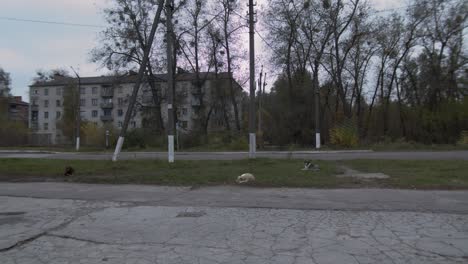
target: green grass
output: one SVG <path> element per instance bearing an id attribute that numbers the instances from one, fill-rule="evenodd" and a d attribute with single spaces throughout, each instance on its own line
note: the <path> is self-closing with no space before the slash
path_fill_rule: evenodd
<path id="1" fill-rule="evenodd" d="M 321 168 L 320 172 L 300 171 L 303 166 L 302 161 L 292 160 L 278 160 L 260 159 L 253 161 L 246 160 L 226 161 L 178 161 L 174 164 L 169 164 L 165 161 L 140 160 L 136 161 L 120 161 L 116 163 L 109 161 L 88 161 L 76 160 L 72 161 L 60 160 L 13 159 L 0 159 L 0 180 L 7 181 L 15 181 L 48 179 L 90 183 L 125 183 L 171 185 L 184 185 L 188 186 L 199 185 L 211 185 L 234 184 L 237 177 L 243 173 L 249 172 L 254 174 L 256 178 L 255 186 L 264 186 L 313 187 L 334 187 L 338 184 L 347 182 L 345 180 L 334 177 L 338 170 L 335 164 L 327 162 L 319 162 Z M 72 166 L 77 174 L 69 178 L 63 177 L 63 173 L 66 166 Z"/>
<path id="2" fill-rule="evenodd" d="M 373 186 L 397 188 L 435 189 L 468 189 L 468 161 L 456 160 L 439 161 L 435 160 L 426 161 L 422 160 L 352 160 L 341 162 L 345 165 L 362 172 L 381 172 L 390 176 L 390 178 L 376 181 L 367 181 L 366 186 Z"/>
<path id="3" fill-rule="evenodd" d="M 301 187 L 324 188 L 352 188 L 363 187 L 421 189 L 468 189 L 468 161 L 422 161 L 376 160 L 324 161 L 317 161 L 321 169 L 320 172 L 302 171 L 303 164 L 302 160 L 279 160 L 269 159 L 222 161 L 178 161 L 174 164 L 169 164 L 165 161 L 144 160 L 132 161 L 120 161 L 116 163 L 109 161 L 57 160 L 22 159 L 0 159 L 0 181 L 43 181 L 48 180 L 93 183 L 130 184 L 145 184 L 187 186 L 223 185 L 235 184 L 235 179 L 243 173 L 249 172 L 255 175 L 257 181 L 248 185 L 260 187 Z M 341 164 L 362 172 L 383 172 L 391 177 L 387 179 L 360 179 L 345 177 L 336 177 L 341 173 L 340 168 Z M 72 166 L 75 170 L 75 175 L 71 177 L 64 177 L 63 173 L 66 166 Z"/>

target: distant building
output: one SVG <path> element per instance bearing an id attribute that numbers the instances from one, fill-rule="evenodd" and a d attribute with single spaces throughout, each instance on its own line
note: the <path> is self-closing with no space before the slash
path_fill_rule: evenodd
<path id="1" fill-rule="evenodd" d="M 11 121 L 15 121 L 25 123 L 23 124 L 28 125 L 29 108 L 29 104 L 26 102 L 22 101 L 22 97 L 20 96 L 14 96 L 8 98 L 8 119 Z"/>
<path id="2" fill-rule="evenodd" d="M 175 105 L 177 112 L 178 126 L 181 132 L 189 132 L 194 129 L 197 124 L 196 109 L 200 107 L 200 95 L 202 95 L 206 111 L 209 116 L 208 131 L 224 130 L 227 121 L 231 127 L 235 127 L 234 120 L 234 109 L 229 98 L 224 96 L 225 100 L 220 100 L 220 95 L 229 96 L 228 82 L 232 81 L 234 89 L 236 90 L 239 116 L 241 116 L 241 102 L 242 90 L 239 84 L 227 73 L 201 73 L 199 79 L 202 80 L 201 86 L 196 86 L 196 76 L 192 73 L 181 73 L 176 75 Z M 111 125 L 118 129 L 122 127 L 129 101 L 137 76 L 133 74 L 122 76 L 80 77 L 80 107 L 82 120 L 94 123 L 99 126 Z M 53 145 L 64 141 L 63 135 L 57 127 L 57 122 L 61 119 L 64 109 L 63 105 L 65 89 L 72 87 L 78 87 L 78 79 L 69 77 L 57 76 L 52 81 L 36 82 L 30 86 L 30 117 L 29 126 L 34 133 L 46 136 Z M 151 118 L 148 109 L 154 108 L 153 91 L 146 80 L 140 88 L 134 113 L 129 124 L 129 129 L 151 126 Z M 158 97 L 161 101 L 161 113 L 164 123 L 167 124 L 166 75 L 162 74 L 155 77 L 154 85 Z"/>

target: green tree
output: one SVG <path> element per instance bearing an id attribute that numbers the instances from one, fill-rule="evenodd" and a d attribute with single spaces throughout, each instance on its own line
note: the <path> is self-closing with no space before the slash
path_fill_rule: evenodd
<path id="1" fill-rule="evenodd" d="M 5 71 L 0 67 L 0 97 L 8 97 L 10 94 L 10 88 L 11 80 L 10 75 L 9 73 Z"/>
<path id="2" fill-rule="evenodd" d="M 72 140 L 76 134 L 76 128 L 78 111 L 79 101 L 79 92 L 77 88 L 77 84 L 71 80 L 69 84 L 63 88 L 63 114 L 60 120 L 58 121 L 57 126 L 62 132 L 64 136 Z M 86 125 L 86 122 L 81 122 L 80 132 L 84 132 L 83 129 Z"/>

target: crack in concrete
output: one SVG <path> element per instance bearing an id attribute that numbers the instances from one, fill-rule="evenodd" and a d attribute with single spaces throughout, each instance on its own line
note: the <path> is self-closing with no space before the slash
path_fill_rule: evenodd
<path id="1" fill-rule="evenodd" d="M 84 216 L 103 210 L 110 207 L 111 206 L 104 206 L 96 209 L 85 210 L 85 213 L 80 214 L 80 213 L 75 214 L 71 216 L 69 220 L 64 221 L 56 226 L 54 227 L 49 228 L 35 235 L 25 239 L 19 241 L 12 245 L 8 247 L 2 248 L 0 248 L 0 253 L 7 252 L 25 245 L 30 243 L 44 236 L 48 236 L 50 232 L 56 231 L 64 228 L 76 220 Z"/>
<path id="2" fill-rule="evenodd" d="M 46 231 L 45 231 L 38 234 L 23 240 L 19 241 L 11 246 L 5 248 L 1 248 L 0 251 L 0 253 L 6 252 L 22 246 L 31 242 L 43 236 L 48 232 Z"/>

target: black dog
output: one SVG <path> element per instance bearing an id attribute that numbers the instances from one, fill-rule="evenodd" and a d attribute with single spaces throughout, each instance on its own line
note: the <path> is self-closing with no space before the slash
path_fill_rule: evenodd
<path id="1" fill-rule="evenodd" d="M 71 166 L 67 166 L 65 169 L 64 177 L 65 176 L 72 176 L 74 172 L 74 170 Z"/>

